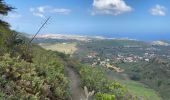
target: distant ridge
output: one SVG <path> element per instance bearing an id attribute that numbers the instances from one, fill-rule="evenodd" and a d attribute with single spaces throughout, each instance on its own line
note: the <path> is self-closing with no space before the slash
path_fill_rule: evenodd
<path id="1" fill-rule="evenodd" d="M 94 39 L 98 39 L 101 40 L 106 39 L 121 40 L 135 40 L 138 41 L 135 39 L 131 39 L 127 37 L 119 38 L 109 38 L 101 36 L 92 36 L 80 35 L 76 35 L 72 34 L 74 35 L 70 34 L 40 34 L 35 37 L 38 39 L 61 39 L 72 40 L 87 41 Z"/>
<path id="2" fill-rule="evenodd" d="M 87 36 L 78 35 L 74 35 L 62 34 L 40 34 L 39 36 L 38 34 L 36 38 L 39 39 L 37 38 L 44 39 L 60 39 L 73 40 L 86 41 L 91 40 L 93 38 L 100 39 L 104 39 L 104 37 L 96 36 L 91 37 Z"/>
<path id="3" fill-rule="evenodd" d="M 138 41 L 146 41 L 144 40 L 132 39 L 127 37 L 117 38 L 111 37 L 107 38 L 109 37 L 99 36 L 101 35 L 97 36 L 98 35 L 94 36 L 81 35 L 73 34 L 50 34 L 46 33 L 48 34 L 40 34 L 36 36 L 36 39 L 54 39 L 52 40 L 57 39 L 70 40 L 85 41 L 89 41 L 94 39 L 101 40 L 107 39 L 110 40 L 123 40 Z M 158 40 L 154 41 L 150 41 L 148 42 L 152 45 L 164 46 L 168 46 L 170 45 L 169 42 L 159 41 L 161 40 Z M 29 37 L 31 37 L 30 35 Z"/>

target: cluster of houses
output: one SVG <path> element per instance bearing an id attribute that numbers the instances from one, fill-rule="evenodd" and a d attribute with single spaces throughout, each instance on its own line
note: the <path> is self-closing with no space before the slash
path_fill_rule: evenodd
<path id="1" fill-rule="evenodd" d="M 125 72 L 123 71 L 125 70 L 118 67 L 114 66 L 116 65 L 111 64 L 109 59 L 104 59 L 106 60 L 102 61 L 101 60 L 99 57 L 96 62 L 95 60 L 92 64 L 93 68 L 94 67 L 98 64 L 101 66 L 102 66 L 115 71 L 119 73 L 121 72 Z"/>
<path id="2" fill-rule="evenodd" d="M 150 62 L 152 58 L 159 57 L 159 55 L 158 55 L 153 52 L 147 52 L 140 56 L 139 55 L 131 54 L 126 55 L 120 54 L 116 54 L 118 55 L 110 54 L 108 57 L 108 54 L 104 55 L 101 55 L 95 52 L 89 52 L 91 53 L 87 53 L 89 54 L 82 59 L 87 63 L 89 63 L 93 66 L 99 65 L 104 67 L 108 67 L 107 68 L 115 70 L 117 72 L 123 72 L 124 70 L 119 68 L 115 66 L 114 67 L 114 63 L 124 63 L 131 62 L 129 63 L 137 62 L 141 61 Z M 170 60 L 170 56 L 164 55 L 160 55 L 162 56 L 169 57 Z"/>
<path id="3" fill-rule="evenodd" d="M 89 59 L 91 60 L 89 61 L 96 61 L 97 60 L 102 65 L 108 62 L 116 63 L 121 62 L 133 62 L 144 61 L 149 62 L 151 58 L 157 57 L 156 56 L 156 54 L 152 53 L 146 53 L 142 56 L 135 55 L 133 54 L 129 54 L 128 56 L 126 55 L 122 55 L 120 54 L 116 55 L 112 55 L 112 56 L 108 58 L 104 58 L 104 60 L 100 59 L 102 58 L 98 56 L 97 53 L 90 53 L 84 58 Z"/>

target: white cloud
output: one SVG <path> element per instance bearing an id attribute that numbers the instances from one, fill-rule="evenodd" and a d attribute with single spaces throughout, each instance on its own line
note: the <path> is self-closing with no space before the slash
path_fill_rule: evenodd
<path id="1" fill-rule="evenodd" d="M 38 8 L 30 8 L 30 10 L 34 16 L 37 16 L 43 18 L 44 17 L 44 13 L 42 13 L 42 11 Z"/>
<path id="2" fill-rule="evenodd" d="M 46 6 L 44 7 L 39 7 L 37 8 L 39 12 L 44 13 L 45 11 L 45 9 L 49 8 Z"/>
<path id="3" fill-rule="evenodd" d="M 122 14 L 127 12 L 131 12 L 132 10 L 132 8 L 126 4 L 124 0 L 93 0 L 93 8 L 94 8 L 92 13 L 93 15 L 100 14 L 104 14 L 117 15 Z"/>
<path id="4" fill-rule="evenodd" d="M 51 14 L 49 13 L 53 14 L 51 13 L 56 14 L 68 14 L 72 11 L 70 9 L 60 8 L 55 8 L 48 6 L 39 6 L 41 7 L 31 8 L 30 7 L 30 11 L 34 14 L 33 15 L 40 17 L 43 17 L 41 18 L 45 17 L 46 14 Z"/>
<path id="5" fill-rule="evenodd" d="M 163 6 L 156 4 L 158 5 L 156 5 L 148 11 L 150 12 L 150 13 L 155 16 L 165 16 L 166 14 L 166 8 Z"/>

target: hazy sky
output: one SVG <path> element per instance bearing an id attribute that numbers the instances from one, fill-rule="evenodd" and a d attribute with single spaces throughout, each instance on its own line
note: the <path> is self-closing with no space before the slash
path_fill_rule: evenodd
<path id="1" fill-rule="evenodd" d="M 10 13 L 8 17 L 4 18 L 6 20 L 10 23 L 13 29 L 31 34 L 34 33 L 37 29 L 48 16 L 51 16 L 51 19 L 41 33 L 56 33 L 79 34 L 77 33 L 86 34 L 116 34 L 114 33 L 123 34 L 129 33 L 138 34 L 170 34 L 170 5 L 170 0 L 5 0 L 7 4 L 8 4 L 16 8 L 12 13 Z"/>

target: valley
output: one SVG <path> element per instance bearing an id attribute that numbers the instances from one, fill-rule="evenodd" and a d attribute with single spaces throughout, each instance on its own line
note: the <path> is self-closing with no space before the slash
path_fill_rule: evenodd
<path id="1" fill-rule="evenodd" d="M 170 45 L 169 36 L 169 18 L 168 10 L 170 2 L 161 0 L 151 0 L 144 2 L 137 0 L 133 2 L 130 0 L 60 0 L 56 1 L 50 0 L 20 0 L 19 2 L 16 0 L 0 0 L 0 100 L 170 100 Z"/>
<path id="2" fill-rule="evenodd" d="M 166 44 L 168 43 L 158 42 L 149 42 L 151 43 L 140 41 L 135 40 L 119 39 L 103 39 L 95 38 L 91 39 L 91 38 L 87 39 L 87 41 L 79 41 L 75 39 L 71 39 L 71 40 L 63 38 L 61 39 L 56 39 L 56 41 L 61 41 L 59 42 L 49 42 L 52 46 L 56 48 L 60 48 L 61 46 L 54 45 L 57 44 L 61 45 L 66 49 L 70 49 L 69 45 L 64 47 L 65 46 L 63 45 L 75 43 L 74 47 L 77 49 L 73 51 L 75 52 L 70 53 L 72 58 L 75 59 L 79 59 L 81 63 L 87 64 L 93 67 L 98 67 L 102 69 L 100 70 L 103 70 L 110 80 L 115 80 L 126 86 L 128 90 L 133 94 L 139 97 L 144 98 L 147 100 L 161 100 L 160 96 L 164 98 L 168 98 L 168 95 L 164 94 L 162 94 L 164 90 L 162 90 L 163 89 L 168 90 L 169 88 L 164 88 L 165 85 L 166 87 L 168 83 L 167 84 L 168 76 L 160 81 L 166 84 L 162 84 L 162 87 L 153 87 L 150 82 L 154 80 L 158 80 L 154 78 L 154 76 L 150 75 L 146 76 L 146 78 L 149 77 L 153 77 L 153 78 L 146 81 L 146 79 L 141 75 L 147 75 L 140 71 L 136 74 L 136 70 L 141 70 L 139 69 L 143 68 L 145 70 L 151 70 L 155 67 L 148 69 L 149 68 L 145 69 L 144 68 L 148 66 L 149 62 L 151 64 L 155 63 L 153 62 L 156 58 L 156 62 L 160 64 L 160 66 L 162 66 L 161 64 L 165 64 L 169 62 L 170 60 L 169 45 Z M 51 50 L 53 50 L 47 46 L 44 48 Z M 39 43 L 37 38 L 36 43 Z M 60 52 L 62 52 L 60 50 L 55 50 Z M 145 65 L 147 65 L 145 67 L 141 67 Z M 159 66 L 158 64 L 154 67 Z M 162 74 L 166 74 L 161 72 L 160 72 Z M 162 88 L 161 90 L 158 89 Z M 48 43 L 48 41 L 45 42 Z M 158 82 L 161 80 L 157 81 Z"/>

